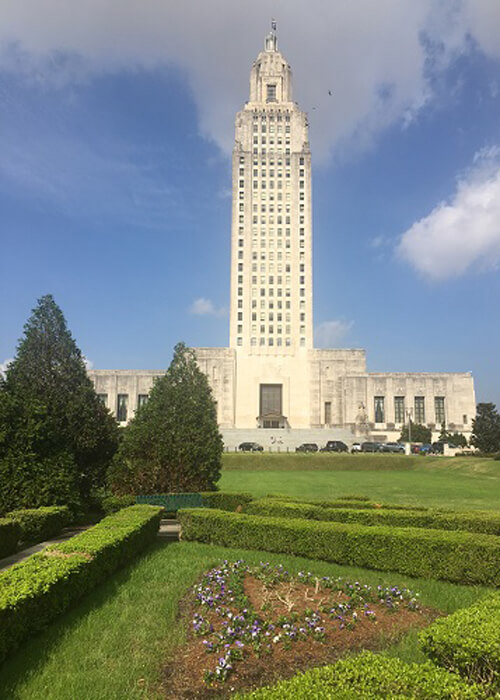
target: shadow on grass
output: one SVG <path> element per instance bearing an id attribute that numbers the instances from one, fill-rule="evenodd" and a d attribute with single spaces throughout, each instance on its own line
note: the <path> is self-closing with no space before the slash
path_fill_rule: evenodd
<path id="1" fill-rule="evenodd" d="M 142 563 L 145 558 L 166 547 L 171 542 L 159 540 L 152 544 L 131 562 L 121 569 L 114 573 L 110 579 L 100 585 L 75 604 L 75 606 L 53 621 L 50 626 L 31 639 L 24 641 L 18 649 L 5 660 L 4 664 L 0 666 L 0 698 L 9 698 L 14 697 L 16 687 L 30 675 L 35 674 L 39 668 L 43 667 L 59 642 L 74 630 L 86 616 L 102 607 L 110 601 L 129 580 L 135 568 Z M 82 649 L 82 655 L 86 650 Z"/>

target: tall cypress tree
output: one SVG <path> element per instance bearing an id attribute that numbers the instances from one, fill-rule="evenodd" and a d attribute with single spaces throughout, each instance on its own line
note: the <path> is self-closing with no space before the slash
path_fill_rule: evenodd
<path id="1" fill-rule="evenodd" d="M 220 475 L 221 460 L 223 448 L 222 438 L 218 430 L 215 404 L 206 375 L 198 367 L 194 351 L 180 342 L 175 348 L 173 360 L 165 375 L 155 382 L 147 403 L 140 408 L 125 430 L 121 443 L 110 472 L 110 483 L 115 493 L 128 493 L 189 492 L 214 489 Z"/>
<path id="2" fill-rule="evenodd" d="M 476 447 L 482 452 L 487 453 L 500 452 L 500 416 L 494 403 L 479 403 L 477 406 L 476 418 L 472 420 L 472 434 L 470 443 Z"/>
<path id="3" fill-rule="evenodd" d="M 84 502 L 95 487 L 104 484 L 106 470 L 117 447 L 118 433 L 116 422 L 99 400 L 87 375 L 82 355 L 68 329 L 62 312 L 50 294 L 41 298 L 24 328 L 24 335 L 18 345 L 16 357 L 8 368 L 0 389 L 0 454 L 2 485 L 0 489 L 0 507 L 30 506 L 71 501 Z"/>

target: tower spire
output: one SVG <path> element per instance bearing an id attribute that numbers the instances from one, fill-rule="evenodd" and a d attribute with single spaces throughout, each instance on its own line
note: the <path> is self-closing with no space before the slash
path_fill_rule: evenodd
<path id="1" fill-rule="evenodd" d="M 271 30 L 266 37 L 265 42 L 265 51 L 277 51 L 278 49 L 276 32 L 277 24 L 276 20 L 273 17 L 271 20 Z"/>

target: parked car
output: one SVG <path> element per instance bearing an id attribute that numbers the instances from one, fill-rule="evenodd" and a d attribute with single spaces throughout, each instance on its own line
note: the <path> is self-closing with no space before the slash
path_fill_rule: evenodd
<path id="1" fill-rule="evenodd" d="M 378 452 L 380 451 L 381 443 L 375 442 L 365 442 L 361 444 L 361 452 L 366 453 L 371 453 Z"/>
<path id="2" fill-rule="evenodd" d="M 256 451 L 261 452 L 263 451 L 263 446 L 255 442 L 244 442 L 239 445 L 238 449 L 241 451 L 245 451 L 256 452 Z"/>
<path id="3" fill-rule="evenodd" d="M 431 452 L 434 454 L 444 454 L 444 445 L 447 444 L 441 441 L 437 441 L 439 442 L 433 442 L 431 448 L 432 446 Z M 453 444 L 447 443 L 449 448 L 454 449 L 457 447 Z"/>
<path id="4" fill-rule="evenodd" d="M 431 453 L 432 451 L 432 445 L 430 444 L 423 444 L 420 446 L 419 453 L 422 454 L 426 455 Z"/>
<path id="5" fill-rule="evenodd" d="M 318 445 L 315 443 L 304 443 L 297 447 L 295 451 L 298 452 L 317 452 L 318 450 Z"/>
<path id="6" fill-rule="evenodd" d="M 351 447 L 351 452 L 352 454 L 357 453 L 362 451 L 361 448 L 361 444 L 357 442 L 355 443 L 353 443 Z"/>
<path id="7" fill-rule="evenodd" d="M 348 452 L 348 447 L 344 442 L 340 441 L 332 440 L 333 441 L 328 441 L 324 447 L 319 450 L 322 452 Z"/>
<path id="8" fill-rule="evenodd" d="M 395 442 L 386 442 L 388 443 L 383 443 L 380 447 L 379 452 L 397 453 L 405 453 L 405 447 L 403 444 Z"/>

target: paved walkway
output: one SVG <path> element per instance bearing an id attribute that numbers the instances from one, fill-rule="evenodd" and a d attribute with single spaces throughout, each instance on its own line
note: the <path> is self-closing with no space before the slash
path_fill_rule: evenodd
<path id="1" fill-rule="evenodd" d="M 58 536 L 50 540 L 38 543 L 29 548 L 22 550 L 0 560 L 0 571 L 6 569 L 33 554 L 41 551 L 46 547 L 66 540 L 83 531 L 90 526 L 79 526 L 81 527 L 68 528 L 64 529 Z M 176 541 L 179 539 L 180 525 L 177 520 L 169 519 L 162 519 L 160 525 L 158 536 L 159 537 L 168 541 Z"/>

